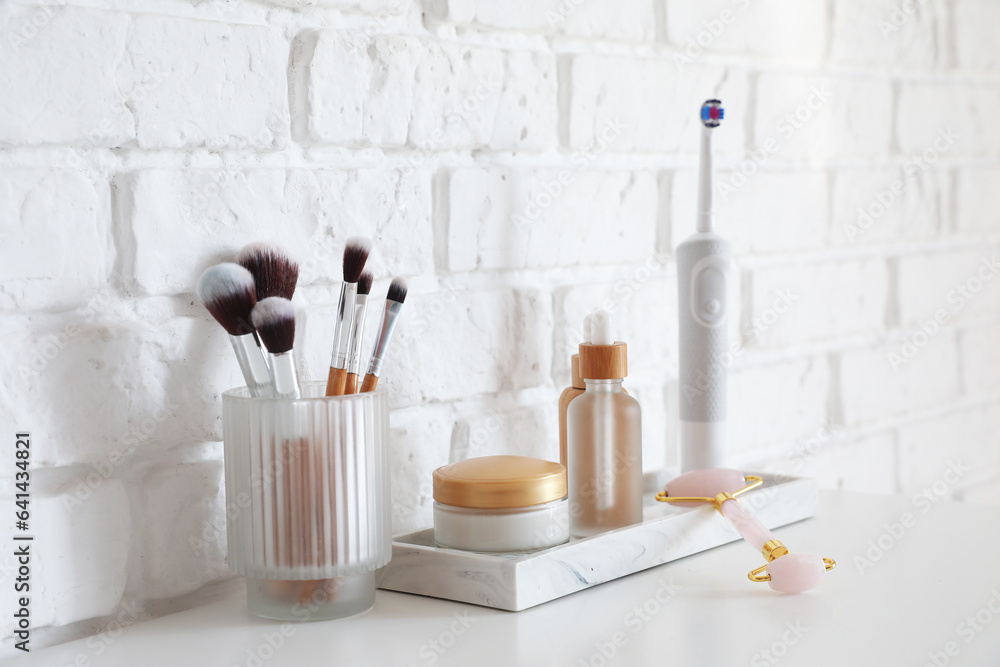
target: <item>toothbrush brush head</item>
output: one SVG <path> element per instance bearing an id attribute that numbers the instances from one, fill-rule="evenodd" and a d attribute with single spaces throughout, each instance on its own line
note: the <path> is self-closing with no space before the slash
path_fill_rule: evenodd
<path id="1" fill-rule="evenodd" d="M 704 127 L 713 128 L 719 126 L 724 117 L 724 110 L 721 101 L 717 99 L 711 99 L 704 102 L 701 108 L 700 116 Z"/>

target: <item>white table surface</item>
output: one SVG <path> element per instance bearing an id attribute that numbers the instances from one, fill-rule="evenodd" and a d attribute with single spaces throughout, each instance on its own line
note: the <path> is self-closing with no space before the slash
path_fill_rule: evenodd
<path id="1" fill-rule="evenodd" d="M 822 587 L 801 596 L 784 596 L 746 580 L 746 573 L 764 561 L 742 540 L 516 613 L 379 590 L 374 610 L 346 620 L 284 625 L 249 616 L 241 596 L 128 627 L 110 643 L 79 640 L 8 661 L 12 667 L 86 665 L 101 667 L 337 665 L 391 667 L 463 665 L 479 667 L 647 665 L 729 667 L 738 665 L 763 666 L 926 665 L 999 666 L 1000 655 L 1000 508 L 941 501 L 928 509 L 909 498 L 823 492 L 818 517 L 775 531 L 792 551 L 809 551 L 837 559 L 838 568 L 828 574 Z M 856 561 L 880 541 L 885 549 L 878 560 L 860 569 Z M 914 518 L 896 539 L 884 526 L 899 523 L 907 511 Z M 670 585 L 677 589 L 665 605 L 659 601 L 667 598 Z"/>

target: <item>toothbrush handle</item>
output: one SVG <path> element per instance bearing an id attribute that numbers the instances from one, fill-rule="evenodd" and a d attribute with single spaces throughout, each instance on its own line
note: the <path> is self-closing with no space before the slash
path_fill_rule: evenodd
<path id="1" fill-rule="evenodd" d="M 728 365 L 731 361 L 728 348 L 726 325 L 729 314 L 728 284 L 730 253 L 729 242 L 715 233 L 698 232 L 677 247 L 680 362 L 680 387 L 679 391 L 681 443 L 680 460 L 682 472 L 705 468 L 725 468 L 726 378 Z"/>

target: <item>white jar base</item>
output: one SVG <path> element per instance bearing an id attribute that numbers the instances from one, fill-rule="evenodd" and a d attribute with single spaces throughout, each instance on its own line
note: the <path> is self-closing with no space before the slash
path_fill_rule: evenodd
<path id="1" fill-rule="evenodd" d="M 375 601 L 375 572 L 321 580 L 313 582 L 296 580 L 274 580 L 247 578 L 247 598 L 249 611 L 255 615 L 266 619 L 286 621 L 315 621 L 336 619 L 359 614 L 371 608 Z"/>
<path id="2" fill-rule="evenodd" d="M 462 508 L 434 503 L 434 533 L 437 546 L 483 553 L 526 552 L 552 547 L 567 542 L 569 538 L 569 521 L 568 502 L 564 499 L 536 506 L 506 509 L 478 509 Z"/>

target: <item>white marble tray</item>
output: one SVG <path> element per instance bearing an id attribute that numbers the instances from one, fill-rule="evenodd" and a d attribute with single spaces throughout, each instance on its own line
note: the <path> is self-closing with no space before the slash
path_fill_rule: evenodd
<path id="1" fill-rule="evenodd" d="M 530 553 L 484 554 L 434 547 L 432 528 L 394 537 L 392 561 L 377 573 L 378 587 L 385 589 L 453 600 L 512 611 L 519 611 L 621 577 L 740 539 L 729 523 L 710 506 L 684 509 L 656 502 L 649 493 L 650 503 L 645 507 L 643 523 Z M 776 478 L 763 475 L 764 485 L 739 497 L 771 529 L 814 516 L 818 505 L 818 486 L 812 479 Z"/>

